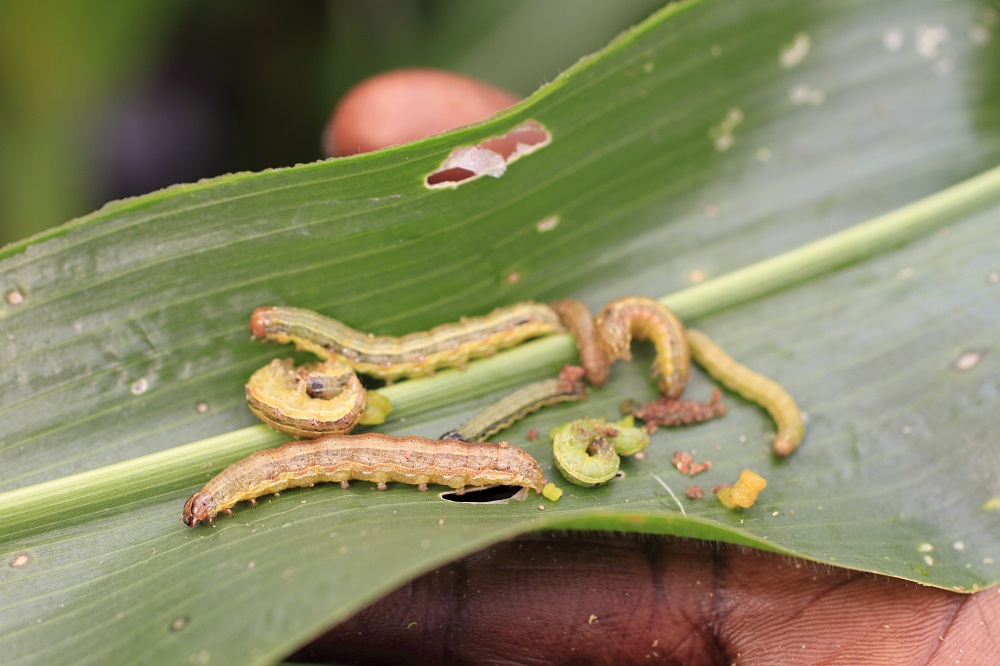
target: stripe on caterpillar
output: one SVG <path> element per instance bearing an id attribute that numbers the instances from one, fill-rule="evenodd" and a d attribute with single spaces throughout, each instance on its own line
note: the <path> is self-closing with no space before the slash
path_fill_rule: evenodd
<path id="1" fill-rule="evenodd" d="M 371 433 L 359 435 L 332 435 L 312 440 L 293 441 L 276 448 L 259 451 L 225 469 L 189 498 L 184 506 L 182 519 L 187 526 L 194 526 L 201 522 L 214 523 L 215 516 L 221 512 L 232 514 L 231 507 L 245 499 L 256 505 L 256 497 L 279 492 L 288 488 L 310 486 L 320 482 L 339 482 L 346 488 L 350 479 L 374 481 L 380 490 L 385 490 L 387 481 L 416 484 L 420 490 L 427 490 L 427 484 L 434 483 L 464 490 L 464 486 L 483 486 L 497 484 L 519 486 L 541 492 L 546 483 L 544 474 L 536 461 L 522 449 L 504 442 L 499 443 L 434 440 L 414 436 L 400 437 Z"/>
<path id="2" fill-rule="evenodd" d="M 737 362 L 702 332 L 688 329 L 687 335 L 694 360 L 714 378 L 733 391 L 765 408 L 776 422 L 777 433 L 773 443 L 773 452 L 782 457 L 788 456 L 798 447 L 804 436 L 805 426 L 799 409 L 791 395 L 779 384 Z"/>
<path id="3" fill-rule="evenodd" d="M 440 439 L 466 441 L 481 441 L 502 430 L 528 415 L 544 407 L 562 402 L 581 400 L 587 397 L 586 389 L 582 382 L 583 370 L 577 366 L 563 366 L 559 378 L 544 380 L 527 385 L 507 395 L 478 413 L 457 428 L 442 435 Z"/>
<path id="4" fill-rule="evenodd" d="M 530 302 L 524 302 L 498 309 L 482 317 L 464 318 L 458 322 L 438 326 L 428 331 L 412 333 L 399 337 L 371 335 L 309 310 L 291 307 L 266 307 L 255 310 L 251 317 L 250 330 L 255 337 L 279 343 L 291 342 L 325 360 L 341 356 L 359 373 L 391 381 L 401 378 L 429 375 L 441 367 L 461 367 L 470 359 L 487 356 L 535 337 L 564 331 L 556 312 L 546 305 Z"/>

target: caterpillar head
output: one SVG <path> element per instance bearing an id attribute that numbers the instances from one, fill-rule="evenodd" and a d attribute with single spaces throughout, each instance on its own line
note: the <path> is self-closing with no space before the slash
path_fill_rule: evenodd
<path id="1" fill-rule="evenodd" d="M 191 528 L 201 522 L 207 522 L 211 525 L 214 521 L 214 517 L 218 512 L 218 508 L 214 498 L 209 492 L 201 491 L 192 495 L 184 505 L 182 521 Z"/>

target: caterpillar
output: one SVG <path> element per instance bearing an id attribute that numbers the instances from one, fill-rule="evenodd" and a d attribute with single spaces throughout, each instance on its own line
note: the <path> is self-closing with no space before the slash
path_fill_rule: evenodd
<path id="1" fill-rule="evenodd" d="M 429 483 L 457 488 L 460 495 L 466 486 L 509 485 L 542 492 L 547 482 L 536 460 L 522 449 L 504 442 L 497 443 L 432 440 L 416 436 L 398 437 L 371 433 L 359 435 L 330 435 L 312 440 L 291 441 L 279 447 L 259 451 L 227 467 L 187 500 L 183 509 L 182 521 L 191 528 L 202 521 L 214 526 L 214 518 L 220 513 L 232 514 L 232 507 L 245 500 L 256 506 L 256 498 L 294 487 L 310 487 L 319 482 L 339 482 L 343 488 L 348 488 L 350 479 L 376 482 L 378 490 L 386 490 L 388 481 L 418 485 L 418 490 L 426 490 Z"/>
<path id="2" fill-rule="evenodd" d="M 351 367 L 338 359 L 302 366 L 296 370 L 291 359 L 275 360 L 252 375 L 245 387 L 247 403 L 252 412 L 272 428 L 297 437 L 315 438 L 325 434 L 350 432 L 358 423 L 369 425 L 382 424 L 392 408 L 387 399 L 374 391 L 366 391 Z"/>
<path id="3" fill-rule="evenodd" d="M 779 456 L 786 457 L 796 449 L 803 439 L 805 426 L 799 409 L 791 395 L 778 383 L 751 370 L 733 359 L 706 335 L 696 330 L 688 330 L 687 337 L 694 360 L 713 377 L 731 390 L 766 409 L 777 424 L 777 433 L 773 443 L 773 452 Z"/>
<path id="4" fill-rule="evenodd" d="M 442 435 L 440 439 L 467 441 L 483 441 L 533 412 L 546 406 L 562 402 L 586 399 L 586 390 L 581 381 L 583 373 L 581 368 L 574 366 L 564 366 L 558 379 L 550 379 L 532 383 L 513 392 L 481 411 L 457 428 Z"/>
<path id="5" fill-rule="evenodd" d="M 632 455 L 648 447 L 650 441 L 649 434 L 641 428 L 634 427 L 634 420 L 630 416 L 617 422 L 607 422 L 602 418 L 586 418 L 573 421 L 554 428 L 550 433 L 553 444 L 553 453 L 555 465 L 567 480 L 577 485 L 591 487 L 602 485 L 615 476 L 620 466 L 620 455 Z"/>
<path id="6" fill-rule="evenodd" d="M 611 361 L 606 353 L 600 336 L 597 330 L 595 317 L 587 306 L 579 300 L 571 299 L 564 299 L 549 303 L 550 307 L 557 313 L 564 326 L 568 329 L 574 337 L 578 348 L 581 364 L 585 371 L 588 382 L 595 387 L 604 386 L 610 371 Z"/>
<path id="7" fill-rule="evenodd" d="M 465 318 L 456 323 L 442 325 L 425 332 L 417 332 L 399 337 L 376 336 L 358 331 L 338 321 L 305 309 L 290 307 L 266 307 L 255 310 L 251 316 L 250 329 L 254 337 L 279 343 L 291 342 L 323 359 L 342 358 L 359 373 L 390 381 L 405 377 L 428 376 L 440 367 L 462 367 L 469 359 L 487 356 L 535 337 L 564 331 L 558 316 L 549 306 L 532 302 L 524 302 L 509 307 L 497 309 L 483 317 Z"/>
<path id="8" fill-rule="evenodd" d="M 690 363 L 690 356 L 684 326 L 670 310 L 654 299 L 633 296 L 620 298 L 610 302 L 603 307 L 597 318 L 596 327 L 608 356 L 613 361 L 619 359 L 631 359 L 630 345 L 633 338 L 653 340 L 657 353 L 654 369 L 661 392 L 669 398 L 677 398 L 682 394 L 688 378 Z"/>

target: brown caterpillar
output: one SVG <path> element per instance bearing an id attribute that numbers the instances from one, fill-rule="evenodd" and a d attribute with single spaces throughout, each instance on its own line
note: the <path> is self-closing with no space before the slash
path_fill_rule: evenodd
<path id="1" fill-rule="evenodd" d="M 531 413 L 544 407 L 562 402 L 586 399 L 586 390 L 582 382 L 583 370 L 576 366 L 564 366 L 558 379 L 549 379 L 527 385 L 509 394 L 472 417 L 456 429 L 442 435 L 441 440 L 481 441 L 506 428 Z"/>
<path id="2" fill-rule="evenodd" d="M 662 393 L 670 398 L 677 398 L 682 394 L 688 378 L 690 363 L 690 354 L 683 324 L 670 310 L 654 299 L 633 296 L 620 298 L 610 302 L 603 307 L 597 318 L 597 329 L 609 359 L 631 359 L 630 345 L 633 338 L 653 340 L 657 354 L 654 369 Z"/>
<path id="3" fill-rule="evenodd" d="M 214 523 L 214 518 L 220 511 L 232 515 L 231 507 L 245 499 L 256 505 L 255 498 L 294 487 L 312 486 L 321 482 L 339 482 L 343 488 L 349 487 L 348 480 L 375 481 L 379 490 L 386 490 L 386 482 L 415 483 L 422 492 L 432 483 L 457 488 L 460 495 L 466 486 L 507 485 L 529 488 L 541 493 L 547 481 L 536 460 L 523 450 L 505 442 L 498 443 L 433 440 L 415 436 L 399 437 L 370 433 L 359 435 L 332 435 L 312 440 L 293 441 L 276 448 L 259 451 L 226 468 L 186 501 L 183 511 L 183 522 L 190 527 L 202 522 Z"/>
<path id="4" fill-rule="evenodd" d="M 456 323 L 442 325 L 425 332 L 417 332 L 399 337 L 376 336 L 358 331 L 338 321 L 305 309 L 290 307 L 266 307 L 255 310 L 251 317 L 250 330 L 255 337 L 279 343 L 291 342 L 325 360 L 341 357 L 359 373 L 391 381 L 403 377 L 414 377 L 432 374 L 438 368 L 463 366 L 469 359 L 487 356 L 535 337 L 560 332 L 563 328 L 556 313 L 548 306 L 531 302 L 524 302 L 509 307 L 497 309 L 483 317 L 465 318 Z"/>
<path id="5" fill-rule="evenodd" d="M 608 357 L 596 328 L 596 319 L 588 307 L 578 299 L 563 299 L 549 304 L 559 316 L 564 326 L 568 328 L 574 337 L 579 351 L 580 362 L 585 371 L 588 382 L 595 387 L 603 386 L 610 372 L 611 361 Z"/>
<path id="6" fill-rule="evenodd" d="M 773 445 L 774 454 L 784 457 L 792 453 L 803 440 L 805 427 L 800 411 L 791 395 L 778 383 L 753 371 L 736 361 L 702 332 L 690 329 L 687 334 L 691 352 L 696 362 L 712 376 L 728 388 L 765 408 L 777 424 L 777 432 Z"/>

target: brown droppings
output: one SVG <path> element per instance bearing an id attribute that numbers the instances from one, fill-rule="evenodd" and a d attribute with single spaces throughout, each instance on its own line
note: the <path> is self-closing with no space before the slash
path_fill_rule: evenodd
<path id="1" fill-rule="evenodd" d="M 705 403 L 694 400 L 674 398 L 663 396 L 656 400 L 632 408 L 632 414 L 645 422 L 648 432 L 653 433 L 660 427 L 668 427 L 686 425 L 703 422 L 724 415 L 728 409 L 722 402 L 722 393 L 717 389 L 713 389 L 711 399 Z"/>
<path id="2" fill-rule="evenodd" d="M 692 485 L 687 488 L 685 492 L 686 496 L 691 499 L 700 499 L 703 497 L 704 491 L 702 487 L 698 485 Z"/>
<path id="3" fill-rule="evenodd" d="M 699 462 L 694 460 L 692 456 L 686 452 L 679 451 L 674 453 L 672 459 L 672 463 L 681 473 L 693 477 L 703 472 L 710 470 L 712 466 L 711 461 Z"/>
<path id="4" fill-rule="evenodd" d="M 531 429 L 527 434 L 527 436 L 528 440 L 533 442 L 537 440 L 538 438 L 538 433 L 537 429 Z"/>

